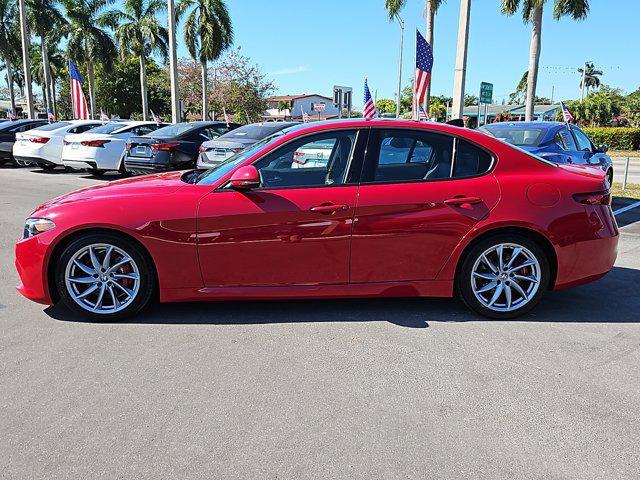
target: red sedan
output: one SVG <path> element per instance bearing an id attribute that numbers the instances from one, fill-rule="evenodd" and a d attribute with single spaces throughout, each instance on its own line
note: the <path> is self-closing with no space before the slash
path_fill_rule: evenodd
<path id="1" fill-rule="evenodd" d="M 262 141 L 212 169 L 166 173 L 118 181 L 66 194 L 38 207 L 26 222 L 24 236 L 16 245 L 16 265 L 22 282 L 17 289 L 27 298 L 45 304 L 60 302 L 92 319 L 116 319 L 139 312 L 156 294 L 161 302 L 213 300 L 359 297 L 458 296 L 474 311 L 492 318 L 511 318 L 529 311 L 547 290 L 575 286 L 601 277 L 612 268 L 617 254 L 618 229 L 610 207 L 610 190 L 602 171 L 588 167 L 557 165 L 478 132 L 446 125 L 390 120 L 350 120 L 297 126 Z"/>

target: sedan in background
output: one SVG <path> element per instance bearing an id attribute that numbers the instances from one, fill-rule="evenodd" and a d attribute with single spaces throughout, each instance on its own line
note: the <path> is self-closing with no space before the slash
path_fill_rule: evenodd
<path id="1" fill-rule="evenodd" d="M 17 289 L 30 300 L 50 305 L 59 302 L 83 316 L 97 320 L 113 320 L 136 314 L 155 297 L 162 302 L 188 301 L 366 297 L 459 296 L 473 311 L 491 318 L 510 319 L 531 310 L 547 292 L 591 282 L 610 271 L 616 258 L 619 233 L 610 205 L 611 194 L 603 171 L 588 166 L 558 165 L 479 132 L 442 124 L 407 121 L 350 119 L 342 122 L 317 122 L 292 128 L 282 135 L 271 136 L 211 169 L 164 173 L 120 180 L 70 193 L 42 204 L 26 219 L 23 236 L 16 244 L 16 265 L 21 282 Z M 299 164 L 299 154 L 323 150 L 323 158 Z"/>
<path id="2" fill-rule="evenodd" d="M 71 120 L 47 124 L 23 133 L 16 134 L 16 141 L 13 147 L 13 155 L 16 161 L 30 162 L 36 164 L 45 171 L 52 170 L 58 166 L 63 166 L 62 160 L 61 156 L 64 144 L 64 137 L 68 134 L 81 133 L 103 124 L 99 121 L 93 120 Z"/>
<path id="3" fill-rule="evenodd" d="M 199 149 L 203 142 L 216 138 L 238 127 L 238 124 L 227 124 L 223 122 L 203 121 L 173 124 L 159 129 L 147 135 L 132 137 L 126 145 L 125 158 L 125 168 L 127 172 L 135 174 L 143 174 L 161 171 L 195 168 Z"/>
<path id="4" fill-rule="evenodd" d="M 95 175 L 101 175 L 108 171 L 118 171 L 125 174 L 123 155 L 127 141 L 132 137 L 145 135 L 167 125 L 144 121 L 125 121 L 114 123 L 108 123 L 92 129 L 84 133 L 66 135 L 64 142 L 64 147 L 62 153 L 62 161 L 65 167 L 76 169 L 88 169 Z"/>
<path id="5" fill-rule="evenodd" d="M 16 134 L 24 132 L 47 124 L 47 120 L 29 119 L 20 119 L 22 120 L 17 120 L 0 123 L 0 165 L 10 162 L 13 162 L 12 151 L 16 138 Z"/>
<path id="6" fill-rule="evenodd" d="M 613 167 L 611 158 L 606 153 L 608 149 L 605 145 L 595 146 L 584 132 L 577 126 L 559 122 L 537 122 L 502 122 L 484 125 L 479 130 L 490 135 L 555 163 L 562 164 L 588 165 L 603 169 L 611 186 L 613 180 Z"/>
<path id="7" fill-rule="evenodd" d="M 218 164 L 237 153 L 265 138 L 276 133 L 281 132 L 285 129 L 299 124 L 301 122 L 268 122 L 245 125 L 231 131 L 213 140 L 204 142 L 199 149 L 200 153 L 197 164 L 197 168 L 210 168 Z"/>

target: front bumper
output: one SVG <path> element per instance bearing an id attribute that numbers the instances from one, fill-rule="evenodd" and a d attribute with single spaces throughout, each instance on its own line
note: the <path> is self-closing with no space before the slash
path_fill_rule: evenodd
<path id="1" fill-rule="evenodd" d="M 35 302 L 47 305 L 53 304 L 48 285 L 47 262 L 47 253 L 49 245 L 49 236 L 47 232 L 27 239 L 22 239 L 17 242 L 15 246 L 15 264 L 20 280 L 20 284 L 16 287 L 19 293 L 31 300 Z"/>

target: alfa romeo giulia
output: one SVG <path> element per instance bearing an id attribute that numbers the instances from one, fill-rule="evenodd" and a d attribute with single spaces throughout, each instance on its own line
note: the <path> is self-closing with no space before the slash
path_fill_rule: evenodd
<path id="1" fill-rule="evenodd" d="M 546 291 L 579 285 L 605 275 L 614 266 L 619 232 L 610 205 L 610 190 L 603 171 L 589 166 L 558 165 L 482 133 L 449 125 L 395 120 L 347 120 L 299 125 L 258 143 L 210 169 L 163 173 L 121 180 L 60 196 L 38 207 L 26 221 L 23 236 L 16 244 L 16 264 L 21 280 L 18 290 L 27 298 L 47 305 L 61 302 L 84 316 L 99 320 L 113 320 L 140 312 L 155 296 L 162 302 L 214 300 L 365 297 L 458 296 L 475 312 L 491 318 L 513 318 L 534 308 Z M 328 152 L 326 161 L 306 160 L 310 145 L 320 145 Z"/>

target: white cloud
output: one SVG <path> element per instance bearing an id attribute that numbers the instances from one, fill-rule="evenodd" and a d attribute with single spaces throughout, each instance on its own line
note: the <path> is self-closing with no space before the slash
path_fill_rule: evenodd
<path id="1" fill-rule="evenodd" d="M 300 66 L 296 66 L 284 68 L 270 72 L 269 71 L 269 75 L 275 75 L 273 76 L 282 75 L 289 75 L 304 72 L 309 70 L 309 66 L 307 65 L 298 65 Z"/>

